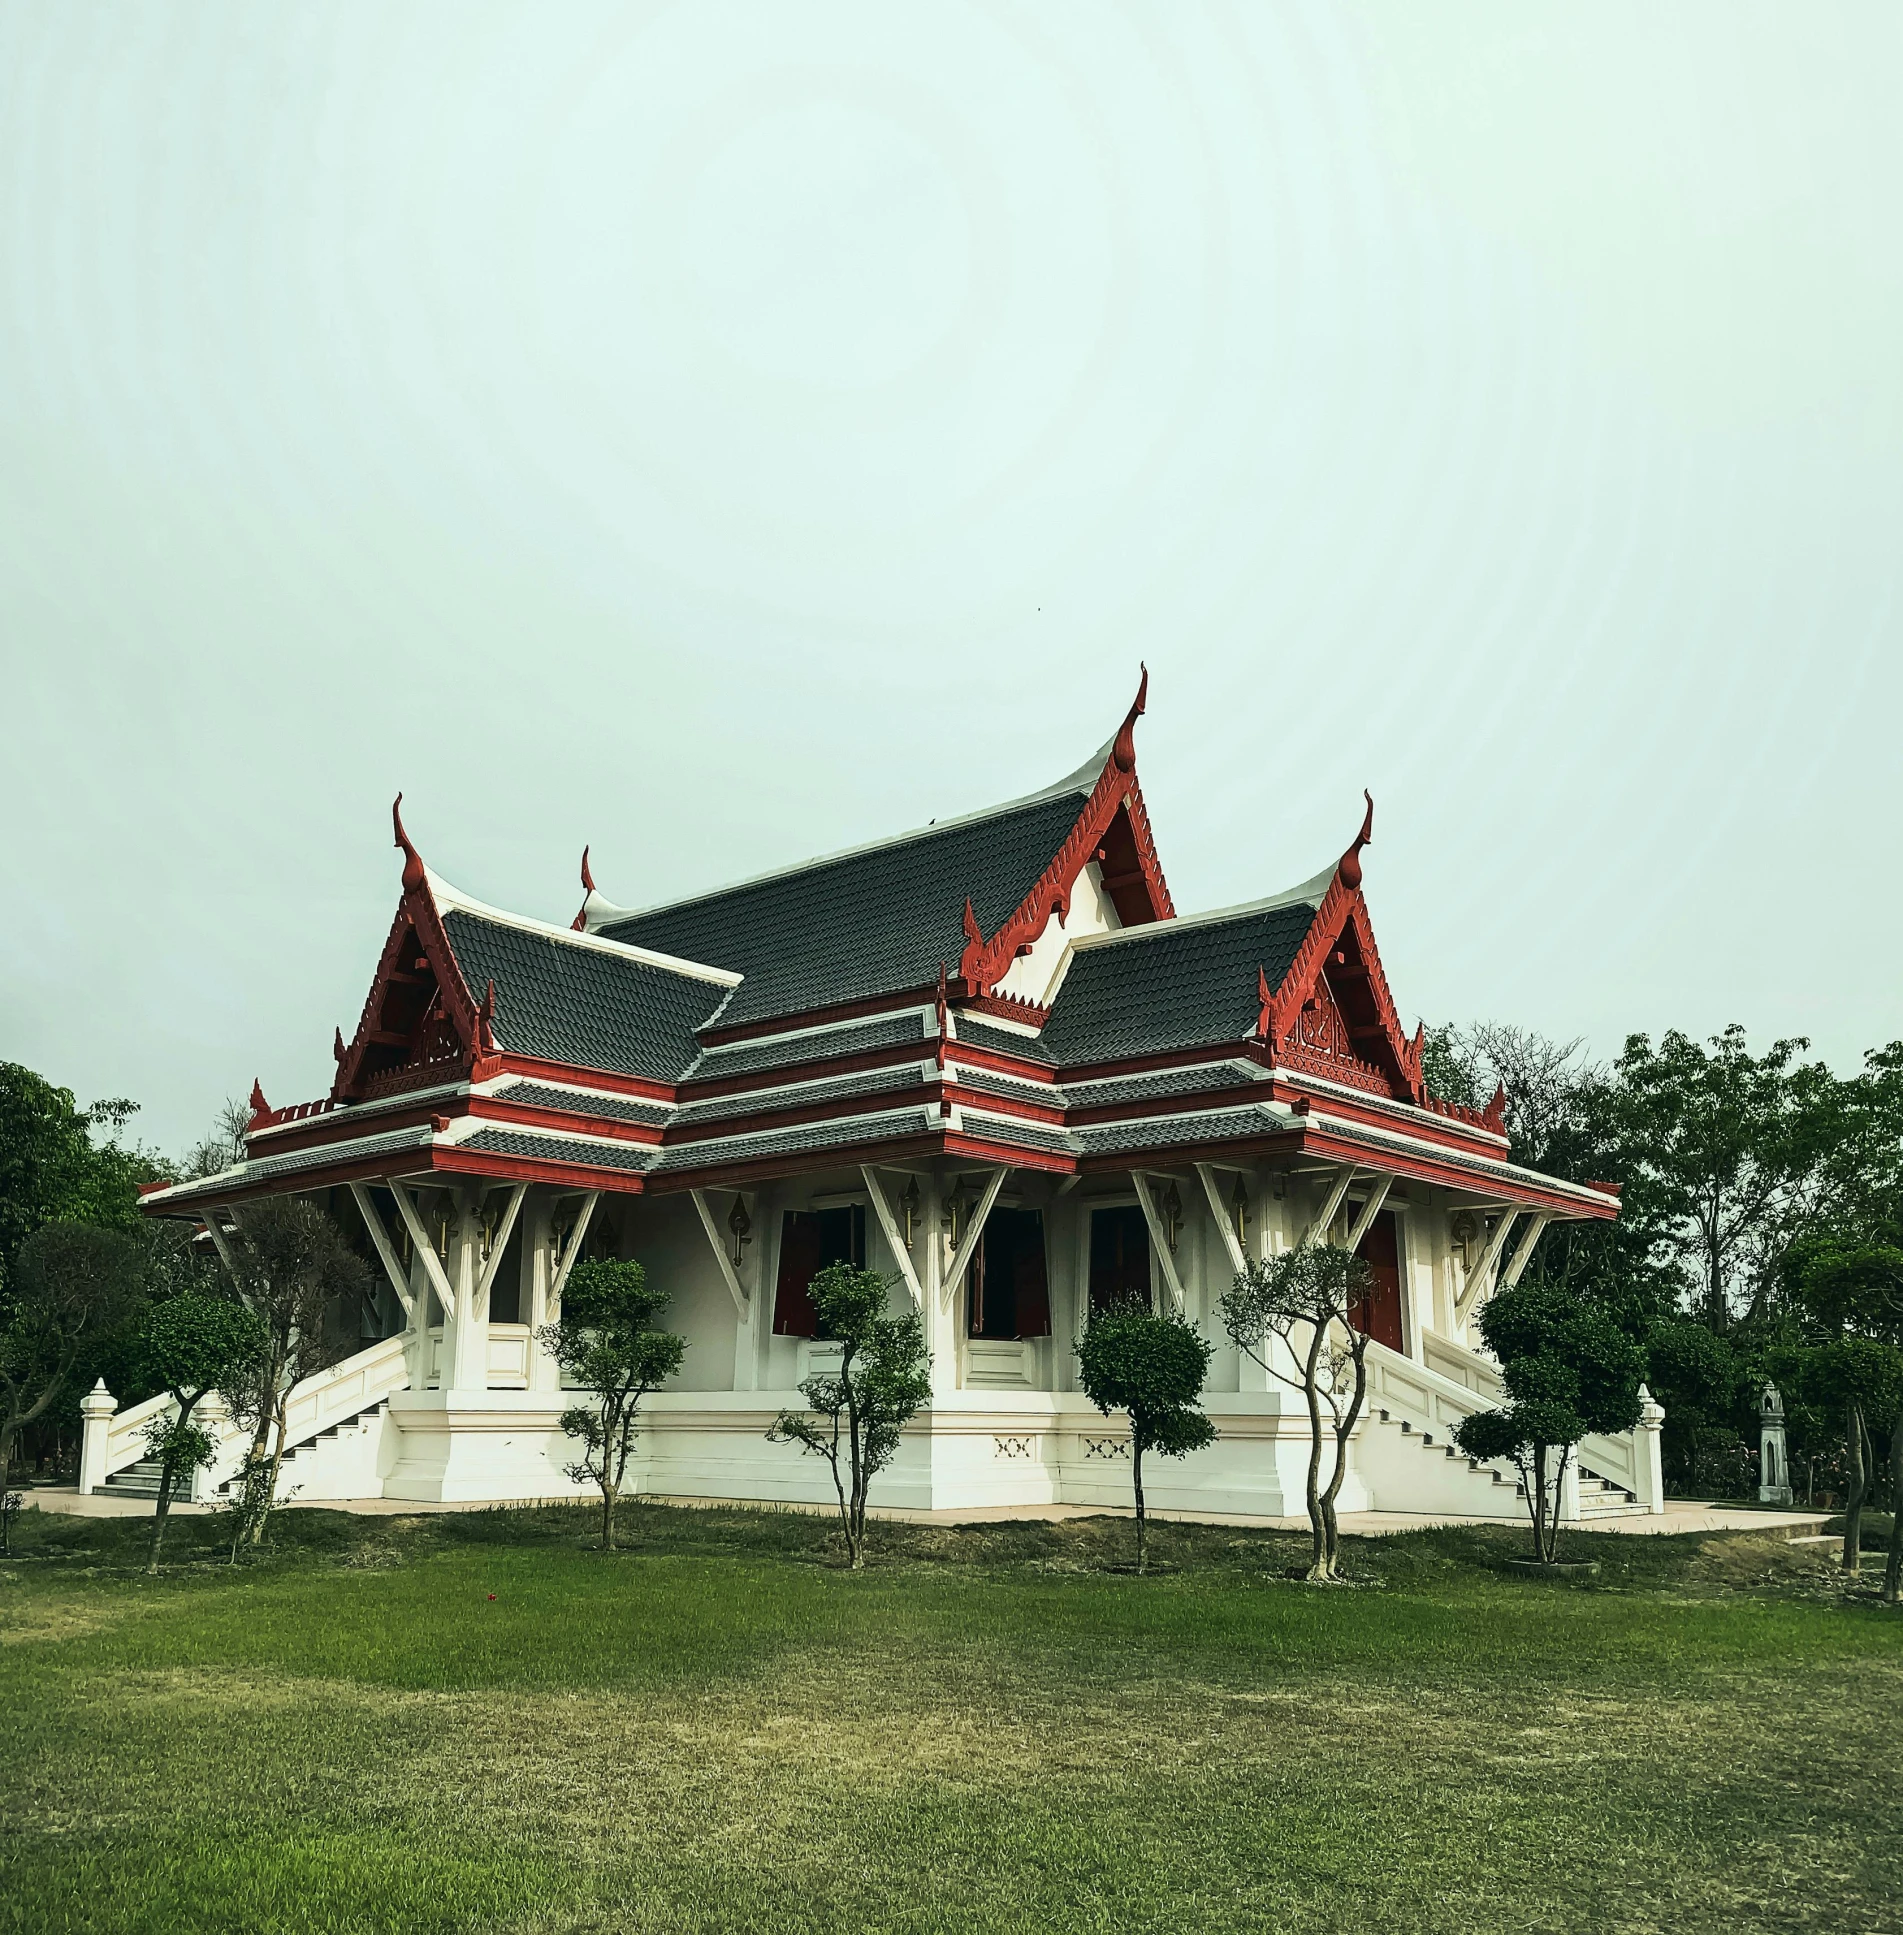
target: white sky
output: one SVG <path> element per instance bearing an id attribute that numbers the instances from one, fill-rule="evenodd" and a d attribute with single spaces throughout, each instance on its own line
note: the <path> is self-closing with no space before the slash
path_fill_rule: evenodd
<path id="1" fill-rule="evenodd" d="M 566 921 L 584 839 L 609 897 L 640 905 L 1027 791 L 1067 771 L 1113 730 L 1147 658 L 1153 689 L 1138 756 L 1167 874 L 1184 911 L 1274 891 L 1324 866 L 1377 797 L 1370 904 L 1403 1016 L 1512 1018 L 1613 1051 L 1628 1029 L 1807 1033 L 1840 1066 L 1898 1033 L 1897 738 L 1903 388 L 1903 9 L 1895 5 L 1379 6 L 777 4 L 105 6 L 0 4 L 0 1049 L 79 1091 L 142 1098 L 144 1136 L 177 1147 L 256 1073 L 279 1104 L 325 1092 L 333 1022 L 350 1034 L 397 897 L 391 794 L 433 867 L 481 898 Z"/>

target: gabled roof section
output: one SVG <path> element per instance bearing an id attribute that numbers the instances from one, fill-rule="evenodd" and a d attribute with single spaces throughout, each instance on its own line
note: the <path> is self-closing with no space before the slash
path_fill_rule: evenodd
<path id="1" fill-rule="evenodd" d="M 399 797 L 392 814 L 397 844 L 405 854 L 401 901 L 355 1036 L 347 1046 L 338 1032 L 334 1101 L 361 1101 L 379 1093 L 404 1091 L 426 1080 L 481 1079 L 498 1071 L 504 1055 L 659 1081 L 674 1081 L 699 1052 L 695 1033 L 729 997 L 740 979 L 732 972 L 564 929 L 496 909 L 460 893 L 426 867 L 402 826 Z"/>
<path id="2" fill-rule="evenodd" d="M 1278 982 L 1298 955 L 1316 917 L 1316 905 L 1298 892 L 1262 902 L 1079 941 L 1039 1042 L 1065 1068 L 1132 1059 L 1164 1052 L 1248 1041 L 1260 1017 L 1259 977 Z"/>
<path id="3" fill-rule="evenodd" d="M 1119 732 L 1094 760 L 1054 785 L 1023 799 L 663 907 L 632 913 L 613 907 L 591 889 L 581 917 L 590 934 L 736 968 L 745 978 L 718 1018 L 722 1031 L 930 989 L 943 965 L 961 964 L 956 994 L 986 993 L 1068 901 L 1079 871 L 1097 857 L 1122 920 L 1156 920 L 1171 911 L 1135 780 L 1133 728 L 1144 702 L 1141 692 Z"/>

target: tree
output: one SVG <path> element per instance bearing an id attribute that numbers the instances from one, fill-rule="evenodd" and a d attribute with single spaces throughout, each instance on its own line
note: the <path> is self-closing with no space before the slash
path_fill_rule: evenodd
<path id="1" fill-rule="evenodd" d="M 329 1217 L 307 1200 L 279 1196 L 237 1208 L 229 1246 L 237 1296 L 263 1322 L 263 1346 L 224 1393 L 236 1419 L 253 1427 L 253 1440 L 238 1478 L 238 1522 L 234 1543 L 259 1543 L 273 1502 L 285 1447 L 288 1394 L 294 1385 L 347 1355 L 350 1346 L 335 1320 L 338 1304 L 352 1305 L 370 1285 L 370 1272 Z"/>
<path id="2" fill-rule="evenodd" d="M 157 1572 L 173 1489 L 177 1480 L 210 1461 L 216 1450 L 207 1432 L 192 1422 L 192 1412 L 210 1391 L 238 1385 L 253 1374 L 251 1368 L 265 1344 L 264 1320 L 233 1299 L 189 1289 L 153 1303 L 146 1312 L 139 1333 L 140 1360 L 151 1381 L 172 1396 L 176 1410 L 156 1420 L 148 1436 L 148 1450 L 161 1467 L 148 1572 Z"/>
<path id="3" fill-rule="evenodd" d="M 640 1406 L 648 1393 L 679 1370 L 686 1346 L 684 1337 L 656 1327 L 655 1321 L 669 1301 L 667 1294 L 649 1286 L 643 1266 L 631 1260 L 587 1259 L 575 1265 L 564 1290 L 559 1320 L 537 1334 L 567 1375 L 593 1393 L 592 1401 L 563 1411 L 560 1428 L 582 1445 L 581 1455 L 565 1469 L 574 1482 L 594 1482 L 602 1494 L 601 1550 L 615 1550 L 614 1515 L 637 1430 Z"/>
<path id="4" fill-rule="evenodd" d="M 1428 1087 L 1436 1095 L 1477 1108 L 1484 1107 L 1498 1090 L 1504 1093 L 1504 1125 L 1518 1162 L 1550 1171 L 1552 1150 L 1575 1133 L 1592 1096 L 1605 1085 L 1606 1070 L 1586 1058 L 1583 1037 L 1558 1042 L 1522 1026 L 1476 1021 L 1466 1026 L 1451 1024 L 1426 1030 L 1423 1065 Z"/>
<path id="5" fill-rule="evenodd" d="M 1713 1329 L 1723 1330 L 1746 1302 L 1762 1295 L 1781 1252 L 1819 1201 L 1826 1181 L 1826 1159 L 1844 1119 L 1840 1086 L 1827 1067 L 1797 1059 L 1808 1043 L 1801 1038 L 1778 1040 L 1761 1058 L 1750 1055 L 1743 1029 L 1734 1024 L 1702 1046 L 1674 1029 L 1655 1048 L 1644 1034 L 1629 1036 L 1607 1095 L 1608 1126 L 1622 1153 L 1622 1218 L 1679 1281 L 1685 1302 Z"/>
<path id="6" fill-rule="evenodd" d="M 140 1242 L 131 1234 L 58 1221 L 41 1226 L 22 1242 L 11 1278 L 0 1285 L 0 1495 L 9 1492 L 14 1447 L 24 1429 L 45 1414 L 64 1387 L 85 1345 L 125 1321 L 142 1291 L 144 1256 Z"/>
<path id="7" fill-rule="evenodd" d="M 1859 1244 L 1835 1245 L 1823 1240 L 1805 1247 L 1796 1291 L 1815 1345 L 1803 1355 L 1801 1385 L 1805 1395 L 1843 1420 L 1849 1472 L 1841 1566 L 1854 1576 L 1860 1569 L 1861 1518 L 1875 1462 L 1870 1432 L 1872 1423 L 1889 1423 L 1893 1529 L 1884 1587 L 1885 1600 L 1896 1604 L 1903 1579 L 1903 1535 L 1895 1529 L 1903 1519 L 1903 1496 L 1895 1482 L 1903 1473 L 1903 1323 L 1903 1248 Z"/>
<path id="8" fill-rule="evenodd" d="M 1349 1442 L 1365 1402 L 1368 1335 L 1354 1326 L 1350 1315 L 1372 1289 L 1372 1273 L 1364 1260 L 1336 1246 L 1310 1243 L 1268 1259 L 1250 1259 L 1218 1306 L 1225 1330 L 1236 1347 L 1304 1398 L 1311 1434 L 1304 1498 L 1313 1540 L 1310 1582 L 1331 1584 L 1341 1578 L 1336 1503 L 1347 1470 Z"/>
<path id="9" fill-rule="evenodd" d="M 810 1281 L 819 1338 L 841 1346 L 837 1371 L 817 1371 L 798 1386 L 809 1408 L 805 1413 L 782 1412 L 767 1434 L 771 1441 L 796 1444 L 803 1452 L 823 1457 L 831 1470 L 851 1570 L 863 1568 L 865 1515 L 870 1482 L 896 1455 L 902 1428 L 930 1398 L 930 1362 L 919 1313 L 909 1306 L 896 1316 L 887 1314 L 890 1285 L 879 1273 L 838 1262 L 821 1269 Z"/>
<path id="10" fill-rule="evenodd" d="M 1599 1304 L 1572 1296 L 1564 1287 L 1541 1279 L 1496 1292 L 1479 1319 L 1482 1336 L 1499 1362 L 1510 1404 L 1469 1415 L 1456 1426 L 1455 1439 L 1466 1455 L 1485 1461 L 1509 1457 L 1521 1471 L 1532 1525 L 1536 1561 L 1548 1565 L 1556 1560 L 1560 1502 L 1566 1467 L 1579 1440 L 1591 1433 L 1614 1434 L 1630 1431 L 1639 1420 L 1645 1352 Z"/>
<path id="11" fill-rule="evenodd" d="M 137 1183 L 152 1172 L 155 1160 L 143 1152 L 121 1149 L 116 1139 L 137 1104 L 111 1099 L 80 1110 L 72 1095 L 19 1064 L 0 1062 L 0 1271 L 10 1271 L 22 1241 L 44 1224 L 61 1220 L 129 1230 L 136 1225 Z M 110 1137 L 104 1147 L 94 1144 L 94 1130 L 104 1128 Z"/>
<path id="12" fill-rule="evenodd" d="M 1077 1345 L 1081 1386 L 1100 1412 L 1123 1411 L 1130 1421 L 1138 1574 L 1146 1570 L 1146 1506 L 1141 1463 L 1147 1450 L 1175 1458 L 1213 1443 L 1216 1431 L 1199 1404 L 1213 1348 L 1181 1314 L 1156 1315 L 1143 1302 L 1132 1297 L 1093 1312 Z"/>

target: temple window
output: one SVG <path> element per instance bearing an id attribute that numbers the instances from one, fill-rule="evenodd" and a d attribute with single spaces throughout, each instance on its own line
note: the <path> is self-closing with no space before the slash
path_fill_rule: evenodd
<path id="1" fill-rule="evenodd" d="M 863 1269 L 866 1256 L 864 1205 L 855 1204 L 809 1211 L 786 1211 L 783 1216 L 773 1329 L 779 1335 L 810 1337 L 817 1335 L 816 1314 L 810 1288 L 813 1277 L 829 1264 L 844 1262 Z"/>
<path id="2" fill-rule="evenodd" d="M 1089 1288 L 1090 1307 L 1094 1312 L 1122 1299 L 1135 1298 L 1147 1304 L 1151 1299 L 1151 1267 L 1149 1227 L 1141 1209 L 1134 1206 L 1096 1209 L 1091 1213 Z"/>
<path id="3" fill-rule="evenodd" d="M 969 1333 L 972 1337 L 1001 1340 L 1049 1336 L 1051 1327 L 1042 1211 L 998 1208 L 991 1212 L 967 1274 Z"/>

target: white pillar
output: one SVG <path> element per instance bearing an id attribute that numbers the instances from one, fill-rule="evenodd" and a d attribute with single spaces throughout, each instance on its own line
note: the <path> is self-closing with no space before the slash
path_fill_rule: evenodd
<path id="1" fill-rule="evenodd" d="M 106 1456 L 110 1421 L 118 1407 L 101 1378 L 90 1393 L 81 1401 L 80 1409 L 83 1421 L 83 1433 L 78 1478 L 78 1492 L 87 1495 L 103 1486 L 106 1478 Z"/>
<path id="2" fill-rule="evenodd" d="M 550 1290 L 553 1278 L 553 1193 L 540 1185 L 532 1189 L 521 1214 L 524 1228 L 522 1305 L 531 1331 L 528 1352 L 528 1389 L 557 1393 L 560 1388 L 560 1365 L 540 1341 L 539 1333 L 550 1321 Z"/>
<path id="3" fill-rule="evenodd" d="M 211 1436 L 215 1456 L 211 1465 L 194 1468 L 190 1478 L 189 1495 L 193 1502 L 201 1502 L 212 1496 L 215 1488 L 229 1473 L 225 1467 L 226 1429 L 230 1423 L 230 1412 L 220 1392 L 213 1390 L 205 1393 L 194 1408 L 192 1421 Z"/>
<path id="4" fill-rule="evenodd" d="M 1635 1467 L 1638 1501 L 1651 1515 L 1665 1512 L 1665 1495 L 1662 1471 L 1661 1428 L 1666 1414 L 1643 1383 L 1640 1388 L 1641 1416 L 1634 1433 L 1635 1447 Z"/>
<path id="5" fill-rule="evenodd" d="M 451 1347 L 449 1373 L 443 1381 L 448 1388 L 479 1391 L 487 1388 L 487 1311 L 476 1311 L 478 1197 L 475 1191 L 459 1194 L 451 1214 L 449 1256 L 445 1268 L 455 1295 L 456 1311 L 449 1324 Z"/>

